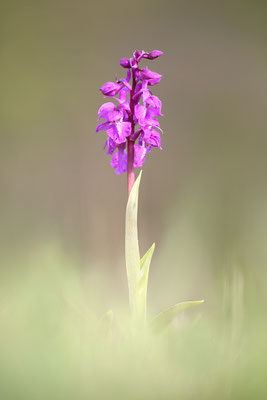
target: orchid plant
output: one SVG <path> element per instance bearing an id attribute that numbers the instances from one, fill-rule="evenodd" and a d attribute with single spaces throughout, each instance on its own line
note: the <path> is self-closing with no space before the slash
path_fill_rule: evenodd
<path id="1" fill-rule="evenodd" d="M 115 100 L 115 102 L 105 102 L 98 111 L 98 120 L 104 119 L 96 128 L 96 132 L 106 131 L 107 137 L 104 149 L 107 149 L 107 154 L 112 156 L 110 164 L 115 170 L 116 174 L 127 173 L 128 200 L 126 210 L 125 243 L 125 249 L 126 267 L 128 283 L 130 308 L 134 321 L 144 325 L 148 322 L 153 329 L 158 331 L 169 325 L 177 315 L 186 309 L 201 304 L 204 300 L 179 303 L 163 311 L 151 320 L 147 322 L 147 292 L 149 269 L 155 247 L 155 243 L 140 260 L 137 225 L 138 195 L 142 171 L 135 182 L 135 168 L 142 167 L 147 155 L 154 148 L 161 149 L 161 128 L 157 118 L 162 116 L 162 104 L 159 98 L 151 93 L 150 88 L 160 82 L 162 75 L 145 68 L 141 68 L 139 64 L 141 60 L 154 60 L 164 53 L 157 50 L 149 52 L 136 50 L 131 58 L 124 58 L 120 60 L 120 66 L 127 70 L 126 78 L 106 83 L 100 89 L 105 97 Z M 108 318 L 112 317 L 109 311 Z"/>

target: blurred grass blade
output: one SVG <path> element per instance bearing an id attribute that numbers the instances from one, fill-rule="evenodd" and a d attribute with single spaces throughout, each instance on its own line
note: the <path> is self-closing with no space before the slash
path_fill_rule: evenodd
<path id="1" fill-rule="evenodd" d="M 201 304 L 205 301 L 204 300 L 201 300 L 197 301 L 192 301 L 182 302 L 175 305 L 165 310 L 160 313 L 150 321 L 150 325 L 153 331 L 158 332 L 159 332 L 165 329 L 174 319 L 174 318 L 182 312 L 188 309 L 196 306 Z"/>
<path id="2" fill-rule="evenodd" d="M 142 321 L 146 322 L 147 295 L 148 279 L 150 263 L 154 252 L 155 247 L 155 243 L 153 243 L 151 247 L 142 258 L 140 262 L 140 270 L 137 285 L 137 303 L 138 315 Z"/>
<path id="3" fill-rule="evenodd" d="M 138 202 L 138 198 L 139 188 L 142 172 L 142 170 L 139 175 L 134 184 L 129 197 L 126 209 L 126 215 L 125 238 L 125 248 L 126 266 L 128 283 L 129 293 L 129 299 L 131 311 L 135 314 L 136 310 L 137 282 L 140 269 L 140 257 L 138 239 L 137 220 Z"/>
<path id="4" fill-rule="evenodd" d="M 155 247 L 155 243 L 153 243 L 151 247 L 145 254 L 142 258 L 140 262 L 140 273 L 139 280 L 141 279 L 145 272 L 144 271 L 148 268 L 149 270 L 150 261 L 151 263 L 151 258 L 152 258 Z"/>

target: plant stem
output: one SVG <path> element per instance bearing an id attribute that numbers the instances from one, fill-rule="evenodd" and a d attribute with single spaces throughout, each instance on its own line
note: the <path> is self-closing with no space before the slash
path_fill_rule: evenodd
<path id="1" fill-rule="evenodd" d="M 134 97 L 136 85 L 135 73 L 133 69 L 132 72 L 132 89 L 130 95 L 130 100 L 131 120 L 130 118 L 131 124 L 131 133 L 129 137 L 127 139 L 127 180 L 128 194 L 128 198 L 135 181 L 134 160 L 134 141 L 133 139 L 135 131 L 134 112 L 134 106 L 135 106 L 133 97 Z"/>

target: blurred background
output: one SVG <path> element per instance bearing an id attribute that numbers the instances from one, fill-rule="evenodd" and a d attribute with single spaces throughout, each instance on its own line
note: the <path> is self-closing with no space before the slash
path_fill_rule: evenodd
<path id="1" fill-rule="evenodd" d="M 49 288 L 52 281 L 56 289 L 55 277 L 59 265 L 61 278 L 71 266 L 77 272 L 85 291 L 100 314 L 109 308 L 127 307 L 127 285 L 124 267 L 124 223 L 126 200 L 126 176 L 116 176 L 103 149 L 105 141 L 104 133 L 95 134 L 97 112 L 104 99 L 99 90 L 103 83 L 125 75 L 125 71 L 119 65 L 119 58 L 130 57 L 134 50 L 162 50 L 164 55 L 146 65 L 163 75 L 162 82 L 152 91 L 162 99 L 164 117 L 160 118 L 163 130 L 162 151 L 156 149 L 149 154 L 143 169 L 139 206 L 139 238 L 142 255 L 155 240 L 156 249 L 150 272 L 149 295 L 149 309 L 151 314 L 178 301 L 205 298 L 206 302 L 201 311 L 214 328 L 219 330 L 227 319 L 234 324 L 237 337 L 257 319 L 260 335 L 266 330 L 267 228 L 267 136 L 266 108 L 267 102 L 266 3 L 259 1 L 168 0 L 164 1 L 57 1 L 10 1 L 1 3 L 0 46 L 1 61 L 0 146 L 0 258 L 1 302 L 6 305 L 20 291 L 31 291 L 44 280 Z M 31 270 L 39 271 L 38 279 L 28 282 Z"/>

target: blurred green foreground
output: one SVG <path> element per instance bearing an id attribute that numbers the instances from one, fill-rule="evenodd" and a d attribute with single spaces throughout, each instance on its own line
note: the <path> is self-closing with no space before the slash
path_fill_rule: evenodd
<path id="1" fill-rule="evenodd" d="M 217 307 L 215 297 L 213 306 L 206 304 L 193 311 L 189 311 L 179 318 L 172 327 L 161 335 L 154 335 L 148 332 L 130 333 L 127 304 L 117 305 L 111 331 L 97 308 L 97 302 L 92 294 L 93 289 L 79 270 L 69 262 L 56 246 L 49 246 L 33 256 L 22 270 L 23 274 L 2 273 L 0 293 L 0 344 L 1 348 L 0 371 L 0 399 L 194 399 L 264 399 L 267 393 L 265 379 L 267 364 L 266 354 L 267 346 L 266 335 L 267 323 L 265 307 L 258 299 L 248 276 L 244 277 L 236 266 L 225 290 L 226 299 L 223 310 Z M 245 304 L 243 296 L 244 278 L 246 278 L 246 290 L 250 293 Z"/>

